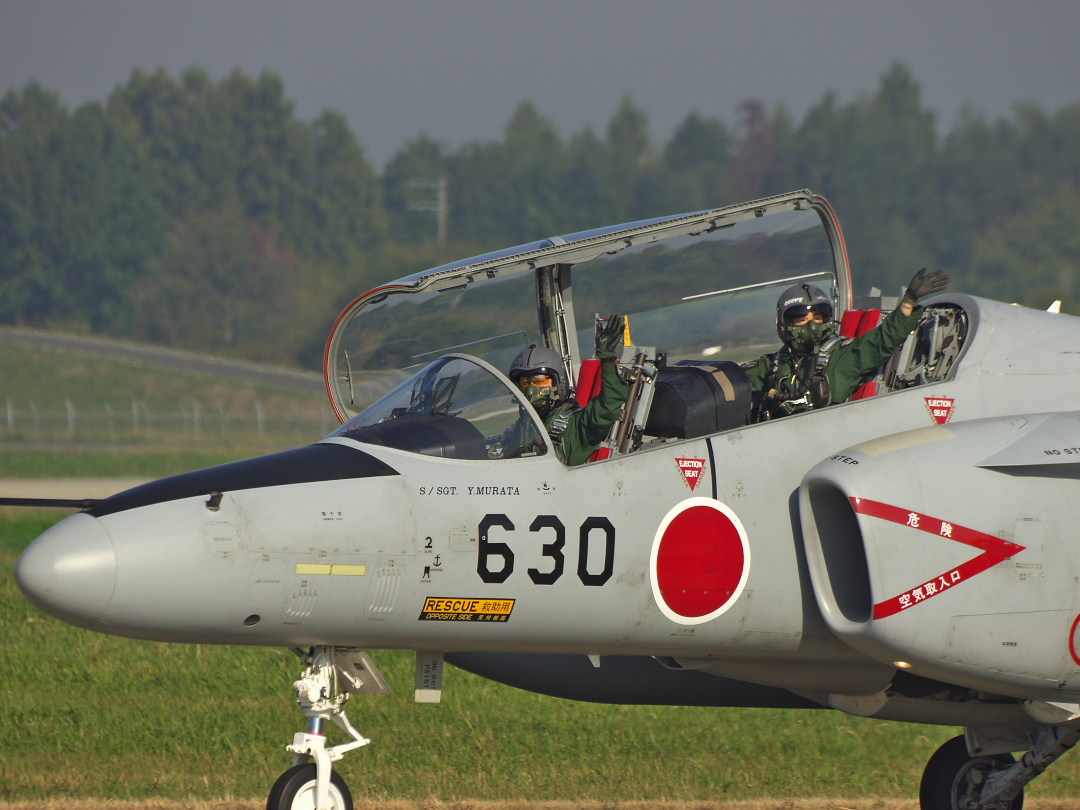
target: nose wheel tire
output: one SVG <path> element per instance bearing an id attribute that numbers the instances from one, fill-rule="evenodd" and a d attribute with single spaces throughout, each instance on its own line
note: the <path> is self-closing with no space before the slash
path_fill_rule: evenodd
<path id="1" fill-rule="evenodd" d="M 920 785 L 920 806 L 922 810 L 1023 810 L 1024 796 L 1022 791 L 1011 800 L 994 802 L 985 805 L 979 801 L 983 783 L 991 773 L 1013 764 L 1015 759 L 1009 754 L 973 757 L 969 754 L 963 735 L 951 739 L 941 746 L 928 761 Z"/>
<path id="2" fill-rule="evenodd" d="M 295 766 L 284 772 L 276 781 L 269 794 L 266 806 L 267 810 L 317 810 L 316 791 L 316 767 L 313 762 Z M 353 802 L 351 794 L 344 780 L 336 771 L 332 771 L 330 776 L 329 797 L 329 810 L 353 810 Z"/>

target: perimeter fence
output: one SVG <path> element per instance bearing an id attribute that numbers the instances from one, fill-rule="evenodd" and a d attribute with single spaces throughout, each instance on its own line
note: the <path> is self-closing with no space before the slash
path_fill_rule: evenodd
<path id="1" fill-rule="evenodd" d="M 315 408 L 310 402 L 291 406 L 268 406 L 258 400 L 242 410 L 221 405 L 206 405 L 197 401 L 177 402 L 174 408 L 150 407 L 144 400 L 132 400 L 128 406 L 116 407 L 108 402 L 93 404 L 65 400 L 62 407 L 43 407 L 34 402 L 18 402 L 8 398 L 0 423 L 0 435 L 10 440 L 47 441 L 107 442 L 223 439 L 230 442 L 257 441 L 314 441 L 325 436 L 340 424 L 328 407 Z"/>

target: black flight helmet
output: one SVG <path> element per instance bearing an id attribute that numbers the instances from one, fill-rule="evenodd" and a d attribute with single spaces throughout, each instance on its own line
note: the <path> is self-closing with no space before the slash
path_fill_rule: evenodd
<path id="1" fill-rule="evenodd" d="M 791 329 L 793 321 L 813 311 L 821 314 L 827 324 L 833 321 L 833 307 L 830 299 L 823 290 L 813 285 L 803 284 L 790 287 L 777 300 L 777 317 L 776 324 L 778 336 L 787 345 L 792 339 Z"/>

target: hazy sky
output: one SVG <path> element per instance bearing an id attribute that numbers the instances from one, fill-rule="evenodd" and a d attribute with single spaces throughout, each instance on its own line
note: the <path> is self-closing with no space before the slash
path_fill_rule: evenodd
<path id="1" fill-rule="evenodd" d="M 858 0 L 726 2 L 701 0 L 386 0 L 324 0 L 305 3 L 265 0 L 0 0 L 0 93 L 36 79 L 72 105 L 104 97 L 137 67 L 152 71 L 161 65 L 175 75 L 191 65 L 203 66 L 217 79 L 237 67 L 253 75 L 266 69 L 281 76 L 300 116 L 307 120 L 328 107 L 344 112 L 372 160 L 380 166 L 408 139 L 424 132 L 452 147 L 466 141 L 497 138 L 518 102 L 530 100 L 567 135 L 589 125 L 600 130 L 625 94 L 649 113 L 654 136 L 662 142 L 691 109 L 734 122 L 736 104 L 749 96 L 786 104 L 797 117 L 832 88 L 843 102 L 874 91 L 879 77 L 895 59 L 907 63 L 922 86 L 924 100 L 939 112 L 939 123 L 947 129 L 964 102 L 993 117 L 1007 113 L 1014 102 L 1030 99 L 1049 111 L 1080 100 L 1080 3 L 1076 0 Z"/>

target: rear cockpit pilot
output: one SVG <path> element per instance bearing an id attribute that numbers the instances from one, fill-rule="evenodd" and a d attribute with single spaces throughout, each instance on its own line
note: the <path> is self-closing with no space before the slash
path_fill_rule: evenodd
<path id="1" fill-rule="evenodd" d="M 916 303 L 920 297 L 945 290 L 949 277 L 940 270 L 926 275 L 925 267 L 913 277 L 898 308 L 889 314 L 880 325 L 859 337 L 847 341 L 839 337 L 831 300 L 820 288 L 807 284 L 796 285 L 785 291 L 777 301 L 776 331 L 784 345 L 778 352 L 765 355 L 745 367 L 754 393 L 754 421 L 762 421 L 846 401 L 869 373 L 883 364 L 918 324 L 923 311 Z"/>

